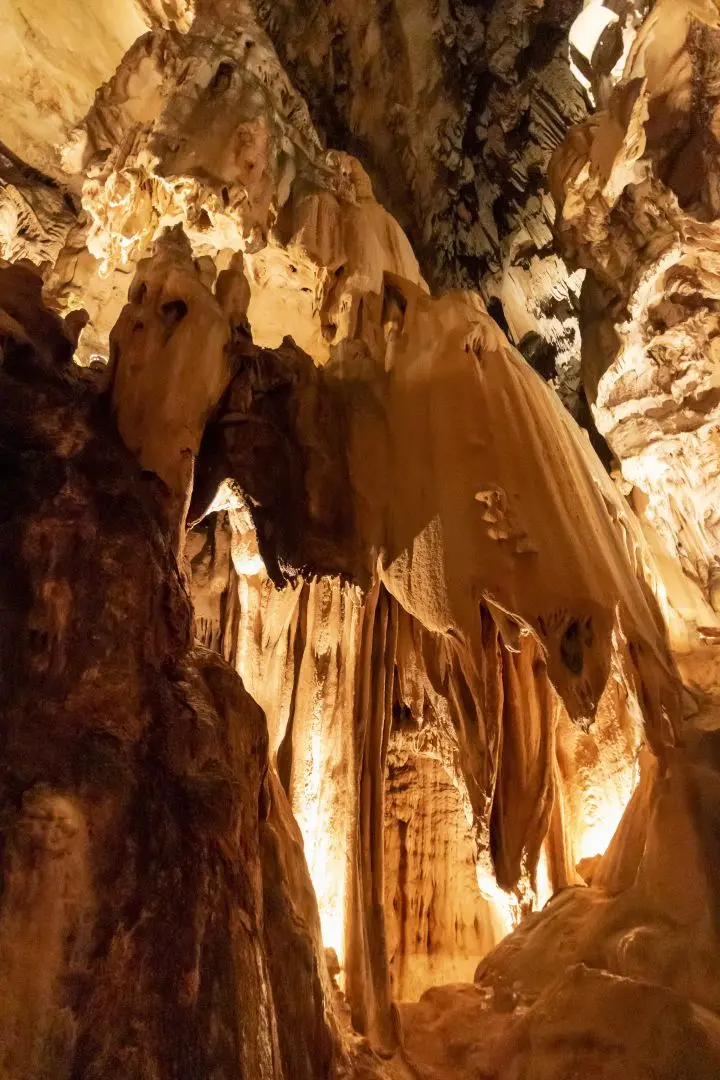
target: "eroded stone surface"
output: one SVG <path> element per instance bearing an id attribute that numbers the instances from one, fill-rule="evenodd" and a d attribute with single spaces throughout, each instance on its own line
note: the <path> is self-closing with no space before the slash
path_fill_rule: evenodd
<path id="1" fill-rule="evenodd" d="M 597 424 L 619 460 L 626 489 L 652 540 L 671 564 L 667 584 L 691 629 L 691 639 L 678 644 L 687 649 L 716 634 L 717 492 L 717 377 L 714 345 L 717 296 L 717 260 L 715 176 L 717 152 L 712 127 L 716 107 L 713 78 L 717 62 L 717 12 L 713 4 L 656 3 L 640 29 L 628 57 L 623 77 L 609 97 L 605 108 L 572 133 L 556 155 L 550 173 L 558 210 L 558 241 L 568 260 L 589 270 L 583 294 L 583 372 Z"/>
<path id="2" fill-rule="evenodd" d="M 311 10 L 232 3 L 141 0 L 138 19 L 149 26 L 112 73 L 98 52 L 97 97 L 83 118 L 91 62 L 78 65 L 76 95 L 67 96 L 65 53 L 58 49 L 58 107 L 45 119 L 63 138 L 34 160 L 67 188 L 6 155 L 0 163 L 2 270 L 3 494 L 4 681 L 0 965 L 17 994 L 0 994 L 3 1069 L 25 1080 L 123 1076 L 395 1077 L 630 1075 L 705 1076 L 716 1070 L 718 993 L 714 878 L 717 781 L 712 736 L 696 746 L 688 736 L 716 724 L 713 502 L 714 12 L 710 5 L 654 5 L 589 5 L 574 23 L 576 6 L 386 4 L 352 12 L 337 0 Z M 583 277 L 585 389 L 625 473 L 615 484 L 543 380 L 577 348 L 574 296 Z M 543 168 L 568 126 L 585 115 L 573 68 L 599 107 L 559 150 L 550 176 L 570 278 L 552 242 Z M 420 266 L 431 280 L 481 284 L 495 323 L 476 293 L 429 294 Z M 435 980 L 468 979 L 479 960 L 476 985 L 441 987 L 399 1010 L 394 999 L 419 996 Z M 373 190 L 369 177 L 414 236 L 416 250 Z M 38 143 L 31 112 L 10 119 Z M 692 694 L 682 691 L 666 628 Z M 325 148 L 322 135 L 364 159 Z"/>
<path id="3" fill-rule="evenodd" d="M 26 303 L 28 334 L 4 321 L 2 339 L 2 456 L 5 473 L 0 530 L 2 553 L 2 748 L 3 889 L 0 904 L 0 1043 L 4 1071 L 12 1077 L 231 1075 L 284 1078 L 327 1074 L 337 1050 L 314 899 L 301 851 L 279 790 L 267 791 L 267 730 L 262 710 L 250 699 L 236 673 L 215 654 L 192 646 L 191 608 L 172 554 L 162 506 L 168 496 L 149 473 L 145 480 L 112 425 L 109 401 L 97 392 L 92 374 L 74 370 L 61 324 Z M 302 1017 L 291 1019 L 278 1003 L 289 978 L 306 1004 Z M 31 340 L 37 324 L 45 329 L 45 353 Z M 294 907 L 276 899 L 292 887 Z"/>

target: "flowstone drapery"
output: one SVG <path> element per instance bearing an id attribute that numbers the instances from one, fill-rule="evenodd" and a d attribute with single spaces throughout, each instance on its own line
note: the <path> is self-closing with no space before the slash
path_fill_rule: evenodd
<path id="1" fill-rule="evenodd" d="M 356 13 L 340 0 L 304 9 L 224 0 L 130 0 L 103 14 L 76 0 L 46 22 L 59 48 L 40 35 L 36 0 L 9 0 L 11 38 L 23 52 L 0 73 L 0 91 L 38 71 L 24 105 L 0 129 L 0 462 L 0 1072 L 13 1080 L 231 1080 L 439 1080 L 598 1077 L 712 1077 L 718 1072 L 716 645 L 714 272 L 716 11 L 711 3 L 558 5 L 374 4 Z M 578 396 L 575 361 L 581 331 L 584 392 Z"/>

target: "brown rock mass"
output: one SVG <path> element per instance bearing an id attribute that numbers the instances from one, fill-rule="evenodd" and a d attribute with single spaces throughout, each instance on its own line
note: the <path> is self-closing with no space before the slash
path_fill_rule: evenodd
<path id="1" fill-rule="evenodd" d="M 717 98 L 720 16 L 713 0 L 473 2 L 126 0 L 106 10 L 75 0 L 52 12 L 39 0 L 7 0 L 0 77 L 0 701 L 0 1080 L 576 1080 L 709 1080 L 720 1072 L 720 807 L 717 498 Z"/>

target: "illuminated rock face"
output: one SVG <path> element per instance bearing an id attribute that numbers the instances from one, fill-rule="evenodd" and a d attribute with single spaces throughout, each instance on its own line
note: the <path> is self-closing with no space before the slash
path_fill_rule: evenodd
<path id="1" fill-rule="evenodd" d="M 436 1080 L 465 1080 L 482 1072 L 492 1076 L 572 1077 L 578 1075 L 648 1077 L 712 1077 L 718 1069 L 720 1048 L 718 1020 L 718 966 L 712 958 L 718 936 L 713 915 L 717 878 L 709 845 L 718 823 L 717 737 L 715 733 L 699 739 L 658 778 L 650 767 L 643 776 L 616 837 L 597 868 L 592 887 L 561 891 L 541 913 L 534 914 L 478 966 L 474 985 L 439 987 L 425 994 L 418 1004 L 401 1006 L 405 1060 Z"/>
<path id="2" fill-rule="evenodd" d="M 349 154 L 324 149 L 310 115 L 249 4 L 144 2 L 136 9 L 153 29 L 130 46 L 61 148 L 73 198 L 9 155 L 0 218 L 5 265 L 0 270 L 1 458 L 10 481 L 0 499 L 3 621 L 0 948 L 0 1066 L 12 1078 L 254 1077 L 264 1080 L 493 1076 L 674 1075 L 681 1047 L 691 1076 L 715 1075 L 718 1054 L 715 895 L 717 753 L 713 735 L 695 736 L 667 632 L 689 675 L 714 690 L 711 514 L 678 538 L 663 508 L 679 500 L 652 470 L 666 448 L 668 410 L 639 411 L 629 357 L 681 346 L 691 329 L 712 341 L 710 287 L 712 190 L 682 194 L 659 104 L 656 14 L 640 29 L 621 80 L 615 49 L 641 22 L 635 9 L 599 17 L 601 43 L 593 45 L 587 15 L 573 29 L 574 63 L 606 111 L 569 136 L 551 170 L 562 250 L 586 275 L 585 372 L 598 417 L 626 471 L 652 476 L 640 521 L 557 396 L 512 346 L 475 291 L 431 294 L 405 232 L 375 197 L 367 171 Z M 701 430 L 708 507 L 712 492 L 712 348 L 663 391 L 709 405 L 697 427 L 682 397 L 671 424 L 674 449 L 692 455 Z M 486 19 L 492 78 L 516 85 L 517 33 L 504 35 L 498 9 Z M 684 29 L 706 49 L 710 16 L 673 11 L 666 34 Z M 571 78 L 551 34 L 549 92 Z M 508 313 L 523 322 L 523 291 L 539 278 L 532 263 Z M 680 47 L 673 91 L 681 114 L 687 67 Z M 563 266 L 549 250 L 542 275 L 551 293 Z M 693 241 L 692 276 L 669 288 Z M 380 147 L 381 106 L 363 136 Z M 412 193 L 436 191 L 442 174 L 424 175 Z M 603 350 L 621 340 L 623 378 Z M 712 703 L 701 702 L 697 726 L 713 726 Z M 544 154 L 562 133 L 553 109 Z M 683 241 L 665 245 L 669 219 Z M 598 311 L 601 286 L 617 299 Z M 637 213 L 652 239 L 640 245 Z M 279 27 L 258 7 L 273 40 Z M 642 59 L 647 83 L 630 78 Z M 621 327 L 619 296 L 632 315 Z"/>
<path id="3" fill-rule="evenodd" d="M 656 3 L 638 32 L 622 75 L 602 111 L 570 135 L 552 163 L 551 180 L 558 207 L 557 237 L 569 261 L 588 270 L 583 296 L 583 373 L 596 420 L 620 463 L 623 482 L 637 513 L 670 568 L 668 576 L 675 602 L 691 631 L 680 647 L 698 646 L 697 635 L 713 637 L 717 632 L 717 363 L 714 344 L 717 318 L 717 150 L 712 133 L 716 107 L 713 89 L 718 56 L 718 23 L 715 5 Z"/>
<path id="4" fill-rule="evenodd" d="M 502 909 L 499 894 L 493 901 L 482 895 L 477 879 L 475 837 L 470 813 L 456 782 L 442 761 L 436 747 L 414 752 L 413 742 L 396 730 L 391 734 L 385 802 L 385 918 L 392 993 L 397 1000 L 417 1000 L 426 989 L 437 984 L 471 981 L 479 961 L 513 927 L 507 912 Z"/>
<path id="5" fill-rule="evenodd" d="M 438 903 L 448 924 L 466 925 L 477 957 L 528 903 L 540 858 L 544 891 L 582 881 L 575 865 L 601 855 L 629 797 L 642 724 L 658 753 L 672 738 L 672 718 L 679 722 L 677 691 L 657 609 L 643 574 L 652 580 L 653 559 L 616 491 L 549 390 L 508 347 L 476 301 L 460 294 L 437 301 L 394 277 L 391 287 L 404 317 L 389 364 L 350 369 L 333 360 L 321 370 L 291 346 L 247 356 L 207 432 L 197 465 L 197 485 L 216 477 L 190 516 L 202 505 L 228 516 L 229 543 L 209 533 L 227 565 L 213 570 L 195 541 L 200 603 L 214 580 L 223 595 L 200 626 L 234 664 L 271 721 L 271 749 L 303 833 L 326 943 L 335 950 L 355 1024 L 378 1041 L 391 1044 L 388 974 L 413 995 L 430 983 L 436 970 L 459 971 L 447 925 L 437 931 L 437 952 L 414 947 L 422 926 L 420 883 L 399 917 L 382 918 L 382 904 L 403 907 L 399 824 L 385 871 L 385 815 L 407 824 L 411 814 L 392 811 L 395 779 L 386 754 L 398 716 L 407 716 L 413 741 L 442 766 L 446 786 L 456 793 L 448 811 L 459 850 L 469 843 L 475 879 Z M 535 466 L 533 491 L 512 468 L 517 456 L 509 417 L 530 410 L 544 453 Z M 493 446 L 473 433 L 492 427 L 483 402 L 508 402 L 507 420 Z M 417 879 L 443 873 L 422 851 L 415 850 Z M 571 718 L 589 724 L 600 705 L 596 734 L 573 729 Z M 427 828 L 439 806 L 420 809 L 415 827 Z M 302 581 L 302 566 L 325 570 L 318 581 Z M 409 805 L 434 785 L 418 778 Z M 562 500 L 574 514 L 574 533 L 565 527 Z M 514 911 L 496 887 L 517 892 Z M 478 923 L 466 917 L 467 905 L 476 906 Z M 274 461 L 270 476 L 259 447 Z"/>
<path id="6" fill-rule="evenodd" d="M 37 0 L 8 0 L 3 9 L 3 32 L 0 54 L 3 75 L 0 79 L 0 142 L 30 165 L 53 177 L 62 175 L 60 152 L 72 127 L 79 122 L 92 104 L 96 88 L 113 73 L 127 50 L 148 25 L 133 0 L 119 0 L 111 6 L 99 6 L 88 0 L 73 0 L 54 7 Z"/>

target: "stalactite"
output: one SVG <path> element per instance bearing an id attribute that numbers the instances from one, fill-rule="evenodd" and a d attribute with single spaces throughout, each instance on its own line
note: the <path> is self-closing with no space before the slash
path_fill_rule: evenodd
<path id="1" fill-rule="evenodd" d="M 209 436 L 197 472 L 225 479 L 209 508 L 229 507 L 238 602 L 224 631 L 234 639 L 234 659 L 248 686 L 268 711 L 276 760 L 298 819 L 319 901 L 324 940 L 338 958 L 354 1024 L 380 1046 L 393 1046 L 383 884 L 384 761 L 394 702 L 399 700 L 422 726 L 428 705 L 444 756 L 466 800 L 476 838 L 478 879 L 500 921 L 530 904 L 539 862 L 555 887 L 579 881 L 576 863 L 603 852 L 589 849 L 599 798 L 616 783 L 612 758 L 599 759 L 590 773 L 572 743 L 570 714 L 588 725 L 601 701 L 623 760 L 636 744 L 622 744 L 624 698 L 610 688 L 623 684 L 625 698 L 641 691 L 650 735 L 661 748 L 677 705 L 672 670 L 649 589 L 634 573 L 652 575 L 652 558 L 616 493 L 569 424 L 563 420 L 563 468 L 575 461 L 574 545 L 586 527 L 595 544 L 592 565 L 578 548 L 565 548 L 562 576 L 558 569 L 565 491 L 547 470 L 558 435 L 549 418 L 563 415 L 547 389 L 504 348 L 481 310 L 462 300 L 454 312 L 456 330 L 448 336 L 447 306 L 436 336 L 428 335 L 423 319 L 434 319 L 433 304 L 405 285 L 405 310 L 390 377 L 383 369 L 345 387 L 334 363 L 319 374 L 287 344 L 279 354 L 251 350 L 244 363 L 263 366 L 262 381 L 251 382 L 241 366 L 214 421 L 220 431 L 260 408 L 263 444 L 288 446 L 299 471 L 277 474 L 274 489 L 289 491 L 279 516 L 257 485 L 257 462 L 250 453 L 258 421 L 246 426 L 251 442 L 227 443 L 223 474 Z M 353 536 L 380 538 L 380 576 L 369 589 L 337 577 L 295 578 L 291 566 L 311 568 L 319 557 L 350 569 L 370 564 L 372 555 L 343 550 L 346 535 L 324 512 L 308 520 L 287 507 L 327 504 L 329 445 L 346 458 L 334 470 L 352 478 L 351 495 L 371 490 L 364 453 L 369 433 L 337 437 L 354 411 L 336 407 L 353 395 L 386 413 L 384 428 L 401 435 L 390 447 L 388 501 L 359 498 L 348 519 L 361 523 Z M 508 496 L 522 482 L 503 478 L 515 452 L 485 445 L 475 471 L 463 439 L 459 405 L 481 416 L 484 400 L 516 402 L 534 410 L 536 431 L 547 431 L 538 476 L 549 477 L 534 519 L 516 514 Z M 272 526 L 274 571 L 289 575 L 288 584 L 269 576 L 260 557 L 262 529 Z M 508 381 L 488 399 L 470 393 L 478 369 L 502 383 L 504 364 Z M 418 500 L 413 476 L 453 476 L 453 491 L 439 485 L 435 504 L 426 483 Z M 571 609 L 544 616 L 542 588 L 557 594 L 561 580 Z M 241 491 L 266 508 L 257 533 Z M 423 448 L 433 465 L 409 464 L 404 447 Z M 419 369 L 416 334 L 437 344 Z M 501 904 L 496 882 L 515 896 Z M 459 526 L 469 511 L 482 526 Z M 498 567 L 509 558 L 516 567 L 507 577 Z M 409 529 L 415 538 L 406 552 L 402 536 Z M 473 471 L 485 479 L 479 499 Z M 570 725 L 558 747 L 558 723 Z M 556 506 L 555 526 L 549 523 L 547 506 Z M 442 376 L 435 373 L 434 356 L 442 359 Z M 630 775 L 619 799 L 629 798 Z M 255 404 L 252 387 L 265 388 Z M 311 404 L 293 405 L 293 395 Z"/>
<path id="2" fill-rule="evenodd" d="M 678 1045 L 688 1050 L 692 1078 L 717 1072 L 716 755 L 712 706 L 683 689 L 672 648 L 683 650 L 682 671 L 714 687 L 713 257 L 717 20 L 707 4 L 600 5 L 574 23 L 567 62 L 563 36 L 576 10 L 492 4 L 485 13 L 389 3 L 352 18 L 336 0 L 311 10 L 317 71 L 308 75 L 267 5 L 216 0 L 138 0 L 120 65 L 84 64 L 68 103 L 66 64 L 57 56 L 61 155 L 42 156 L 43 176 L 0 154 L 1 252 L 19 265 L 0 267 L 0 461 L 9 479 L 0 501 L 2 672 L 0 687 L 0 1069 L 20 1080 L 200 1077 L 278 1080 L 567 1076 L 619 1068 L 630 1078 L 671 1077 Z M 404 229 L 376 198 L 370 178 L 388 170 L 325 147 L 312 121 L 322 112 L 293 85 L 270 39 L 306 85 L 356 85 L 327 123 L 398 160 L 424 267 L 482 287 L 497 321 L 474 292 L 431 295 Z M 546 380 L 560 352 L 575 349 L 574 296 L 583 276 L 584 379 L 597 421 L 621 462 L 610 477 Z M 576 269 L 566 278 L 549 230 L 551 208 L 539 171 L 571 122 L 585 115 L 573 68 L 601 110 L 569 135 L 551 169 L 558 247 Z M 438 95 L 454 55 L 474 87 Z M 451 201 L 468 229 L 449 237 Z M 361 57 L 379 86 L 356 86 Z M 397 70 L 380 70 L 384 50 L 395 51 Z M 86 116 L 89 67 L 98 93 Z M 374 97 L 372 117 L 352 113 Z M 691 508 L 685 477 L 703 505 Z"/>
<path id="3" fill-rule="evenodd" d="M 498 882 L 502 887 L 511 888 L 521 879 L 524 858 L 530 871 L 534 875 L 554 798 L 553 770 L 558 706 L 544 669 L 542 654 L 533 640 L 527 640 L 518 654 L 503 654 L 503 712 L 501 726 L 502 740 L 491 822 L 491 837 L 495 870 Z M 523 799 L 517 799 L 518 790 L 523 792 Z"/>

